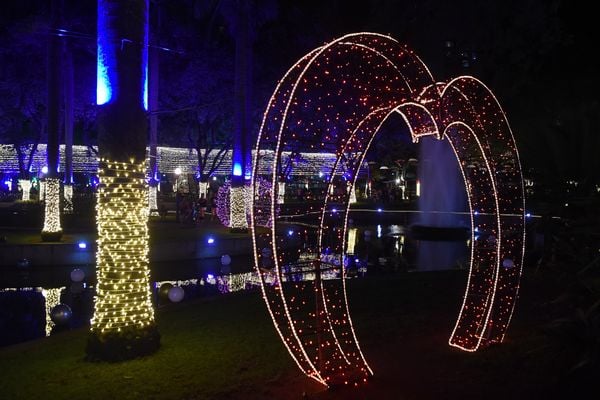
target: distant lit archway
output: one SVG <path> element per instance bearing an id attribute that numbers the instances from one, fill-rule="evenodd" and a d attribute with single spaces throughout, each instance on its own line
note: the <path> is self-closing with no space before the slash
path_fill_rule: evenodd
<path id="1" fill-rule="evenodd" d="M 261 277 L 263 295 L 277 330 L 299 368 L 310 377 L 326 385 L 354 382 L 365 379 L 373 373 L 362 352 L 353 328 L 346 295 L 345 270 L 350 191 L 340 191 L 338 182 L 340 177 L 354 186 L 362 163 L 372 141 L 381 126 L 390 115 L 397 113 L 403 117 L 415 142 L 421 137 L 430 135 L 448 142 L 455 154 L 465 182 L 471 221 L 471 247 L 469 276 L 461 309 L 449 340 L 450 345 L 469 351 L 503 340 L 515 306 L 522 267 L 524 235 L 524 196 L 520 163 L 514 139 L 505 115 L 493 94 L 483 83 L 473 77 L 461 76 L 447 82 L 436 82 L 428 69 L 413 52 L 389 36 L 371 33 L 357 33 L 344 36 L 312 51 L 297 62 L 279 82 L 265 112 L 257 143 L 252 176 L 254 182 L 261 177 L 271 182 L 271 204 L 253 210 L 271 214 L 272 226 L 267 232 L 252 229 L 255 263 Z M 313 234 L 316 240 L 313 247 L 304 246 L 298 256 L 290 255 L 285 221 L 277 216 L 278 169 L 283 153 L 297 150 L 334 153 L 338 157 L 324 172 L 326 188 L 315 224 L 306 224 L 305 235 Z M 294 279 L 300 274 L 311 277 L 307 280 Z"/>

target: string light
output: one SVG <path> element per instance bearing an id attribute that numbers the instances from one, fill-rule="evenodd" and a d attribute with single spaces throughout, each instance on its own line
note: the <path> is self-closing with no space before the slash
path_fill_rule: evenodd
<path id="1" fill-rule="evenodd" d="M 206 200 L 208 193 L 208 182 L 199 181 L 199 198 L 200 198 L 204 197 Z"/>
<path id="2" fill-rule="evenodd" d="M 45 187 L 46 196 L 45 205 L 45 217 L 42 232 L 42 238 L 47 238 L 50 240 L 58 240 L 62 234 L 62 230 L 60 220 L 60 180 L 56 178 L 46 178 Z"/>
<path id="3" fill-rule="evenodd" d="M 185 171 L 192 171 L 198 168 L 197 149 L 162 147 L 157 147 L 157 168 L 165 173 L 173 173 L 178 166 Z M 322 171 L 328 169 L 330 164 L 336 160 L 336 153 L 301 152 L 299 157 L 301 161 L 294 164 L 289 176 L 298 178 L 310 176 L 317 176 Z M 79 173 L 96 174 L 98 169 L 97 146 L 72 145 L 73 171 Z M 8 174 L 17 174 L 19 170 L 17 154 L 12 145 L 0 145 L 0 172 Z M 228 176 L 231 172 L 231 151 L 224 155 L 221 164 L 216 159 L 216 168 L 213 174 L 219 176 Z M 47 162 L 46 155 L 47 144 L 39 144 L 32 160 L 32 169 L 39 169 Z M 64 159 L 65 146 L 60 144 L 60 170 L 65 170 Z M 266 160 L 261 166 L 260 174 L 267 174 L 272 171 Z M 219 153 L 214 151 L 209 154 L 207 162 L 212 164 Z M 274 152 L 264 152 L 264 156 L 274 162 Z M 361 174 L 367 174 L 368 166 L 365 162 L 361 167 Z M 282 157 L 287 158 L 291 152 L 282 152 Z"/>
<path id="4" fill-rule="evenodd" d="M 154 313 L 151 301 L 148 252 L 148 204 L 145 177 L 145 163 L 117 162 L 101 158 L 99 167 L 100 184 L 98 188 L 97 215 L 98 234 L 96 259 L 97 263 L 97 287 L 95 301 L 95 311 L 91 323 L 92 333 L 99 335 L 110 333 L 117 333 L 127 328 L 145 328 L 154 325 Z"/>
<path id="5" fill-rule="evenodd" d="M 19 178 L 18 183 L 21 188 L 22 192 L 22 201 L 29 201 L 30 199 L 30 192 L 32 185 L 31 181 L 28 179 L 20 179 Z"/>
<path id="6" fill-rule="evenodd" d="M 248 191 L 246 186 L 231 186 L 230 189 L 230 228 L 235 229 L 247 229 L 248 225 L 246 211 L 246 201 L 247 195 L 244 193 Z"/>
<path id="7" fill-rule="evenodd" d="M 255 184 L 258 188 L 256 196 L 254 200 L 254 207 L 256 216 L 255 223 L 259 226 L 271 226 L 270 208 L 271 196 L 271 187 L 269 182 L 263 178 L 258 178 Z M 216 196 L 216 209 L 217 215 L 221 223 L 227 227 L 233 227 L 231 220 L 231 210 L 232 204 L 231 197 L 231 181 L 226 181 L 218 190 Z M 240 192 L 244 195 L 238 198 L 236 205 L 239 213 L 244 207 L 244 214 L 240 214 L 239 219 L 243 215 L 245 219 L 246 229 L 252 221 L 250 215 L 252 200 L 252 189 L 248 186 L 242 186 Z M 237 225 L 244 225 L 241 221 Z M 277 215 L 279 210 L 277 206 Z"/>
<path id="8" fill-rule="evenodd" d="M 157 216 L 159 215 L 158 210 L 157 195 L 158 185 L 148 185 L 148 201 L 149 215 L 152 216 Z"/>
<path id="9" fill-rule="evenodd" d="M 73 185 L 69 184 L 64 184 L 63 189 L 64 203 L 63 212 L 66 214 L 71 214 L 74 212 L 73 201 Z"/>
<path id="10" fill-rule="evenodd" d="M 469 351 L 503 340 L 517 297 L 523 254 L 524 232 L 524 196 L 519 156 L 506 118 L 495 97 L 480 81 L 469 77 L 458 77 L 447 83 L 435 81 L 429 70 L 413 52 L 387 36 L 370 33 L 358 33 L 344 36 L 312 51 L 290 68 L 278 84 L 265 111 L 259 132 L 252 172 L 254 181 L 265 177 L 278 196 L 271 197 L 268 208 L 253 206 L 250 217 L 255 220 L 266 211 L 271 214 L 272 226 L 268 232 L 252 230 L 256 269 L 260 276 L 263 297 L 280 337 L 301 370 L 308 376 L 326 385 L 361 381 L 373 374 L 360 348 L 351 319 L 346 291 L 344 250 L 352 253 L 356 232 L 348 229 L 349 206 L 364 158 L 377 132 L 391 114 L 400 115 L 406 123 L 414 142 L 425 136 L 433 136 L 450 144 L 458 160 L 467 190 L 472 226 L 471 265 L 463 304 L 448 344 Z M 297 151 L 334 153 L 336 157 L 318 171 L 328 182 L 317 222 L 306 225 L 317 238 L 315 245 L 304 243 L 308 250 L 296 263 L 286 261 L 285 229 L 275 212 L 281 188 L 277 173 L 285 162 L 284 154 Z M 286 279 L 294 268 L 314 274 L 314 280 L 301 284 L 294 284 Z M 475 173 L 467 169 L 467 162 L 475 157 L 481 160 L 482 170 Z M 490 240 L 474 240 L 474 231 L 488 232 Z M 347 187 L 340 191 L 337 177 L 343 175 L 347 180 Z M 267 284 L 266 276 L 274 276 L 274 283 Z M 475 216 L 473 210 L 480 210 L 480 216 Z"/>
<path id="11" fill-rule="evenodd" d="M 277 203 L 280 204 L 284 204 L 285 200 L 285 188 L 286 184 L 285 181 L 283 182 L 278 182 L 278 192 Z"/>
<path id="12" fill-rule="evenodd" d="M 46 193 L 46 184 L 45 180 L 40 180 L 38 181 L 39 185 L 39 189 L 38 193 L 39 195 L 39 201 L 44 201 Z"/>

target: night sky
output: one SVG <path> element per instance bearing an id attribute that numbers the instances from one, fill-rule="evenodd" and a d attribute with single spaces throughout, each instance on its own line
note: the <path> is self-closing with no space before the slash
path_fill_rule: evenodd
<path id="1" fill-rule="evenodd" d="M 573 179 L 594 183 L 599 181 L 600 166 L 594 150 L 600 147 L 600 135 L 595 134 L 600 113 L 597 57 L 592 57 L 598 35 L 594 33 L 594 14 L 582 2 L 530 0 L 522 1 L 400 1 L 384 0 L 355 2 L 341 1 L 288 1 L 266 0 L 253 2 L 252 25 L 253 53 L 253 93 L 252 110 L 254 131 L 276 82 L 297 59 L 318 45 L 350 32 L 370 31 L 388 34 L 414 49 L 440 81 L 466 73 L 479 78 L 495 92 L 508 115 L 522 154 L 525 172 L 548 184 Z M 218 114 L 226 122 L 232 117 L 234 42 L 230 17 L 236 1 L 151 0 L 151 44 L 166 48 L 161 54 L 160 110 L 193 110 L 161 114 L 159 140 L 166 144 L 187 146 L 185 130 L 200 114 Z M 35 117 L 42 120 L 45 108 L 45 74 L 46 40 L 51 32 L 48 28 L 49 1 L 3 1 L 0 7 L 0 139 L 2 143 L 14 142 L 15 136 L 32 135 Z M 95 85 L 95 24 L 96 2 L 65 0 L 62 27 L 68 32 L 67 47 L 74 55 L 76 83 L 76 143 L 95 142 L 94 107 Z M 7 122 L 16 115 L 29 127 L 17 135 Z"/>

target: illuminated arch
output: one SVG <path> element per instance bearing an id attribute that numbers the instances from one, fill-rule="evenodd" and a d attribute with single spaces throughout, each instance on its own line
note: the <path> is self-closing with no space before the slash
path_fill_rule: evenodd
<path id="1" fill-rule="evenodd" d="M 344 267 L 350 194 L 334 191 L 336 177 L 343 176 L 354 185 L 361 165 L 372 141 L 382 124 L 394 113 L 401 115 L 409 128 L 414 141 L 429 135 L 448 142 L 457 158 L 465 183 L 471 217 L 471 262 L 464 300 L 448 344 L 469 351 L 476 351 L 479 347 L 502 341 L 514 310 L 522 267 L 524 235 L 524 197 L 519 156 L 506 118 L 497 100 L 484 84 L 472 77 L 459 77 L 447 83 L 435 81 L 428 69 L 414 53 L 390 37 L 372 33 L 357 33 L 344 36 L 312 51 L 290 68 L 278 84 L 265 111 L 257 143 L 252 175 L 254 183 L 259 177 L 258 171 L 270 181 L 272 193 L 270 209 L 272 226 L 268 232 L 252 230 L 255 262 L 261 277 L 263 295 L 277 331 L 300 369 L 310 377 L 326 385 L 354 382 L 365 379 L 373 373 L 363 355 L 352 325 L 345 288 Z M 297 148 L 307 151 L 325 151 L 337 154 L 337 159 L 326 173 L 328 186 L 314 231 L 317 245 L 305 251 L 298 260 L 291 262 L 289 246 L 285 246 L 284 222 L 277 218 L 277 165 L 282 162 L 282 153 Z M 310 274 L 313 279 L 301 281 L 293 278 L 300 273 Z M 481 167 L 473 171 L 466 164 L 476 160 Z"/>

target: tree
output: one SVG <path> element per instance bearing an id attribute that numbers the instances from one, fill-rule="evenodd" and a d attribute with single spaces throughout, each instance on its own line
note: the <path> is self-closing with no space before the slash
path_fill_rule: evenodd
<path id="1" fill-rule="evenodd" d="M 219 8 L 221 13 L 227 21 L 235 41 L 235 68 L 234 91 L 234 127 L 232 157 L 232 183 L 230 197 L 231 229 L 235 231 L 247 231 L 246 208 L 245 199 L 249 197 L 245 195 L 245 179 L 251 163 L 251 120 L 253 107 L 251 105 L 253 88 L 252 83 L 252 51 L 259 24 L 264 22 L 274 15 L 275 4 L 270 2 L 246 1 L 240 0 L 219 1 Z"/>
<path id="2" fill-rule="evenodd" d="M 29 194 L 32 163 L 39 144 L 44 138 L 46 129 L 46 87 L 44 83 L 44 69 L 38 66 L 44 64 L 45 53 L 43 43 L 35 33 L 41 26 L 45 26 L 45 20 L 39 11 L 44 9 L 45 2 L 33 2 L 16 6 L 4 4 L 0 17 L 0 75 L 0 137 L 3 143 L 11 144 L 17 156 L 19 171 L 19 182 L 23 191 L 23 200 L 29 200 Z"/>
<path id="3" fill-rule="evenodd" d="M 196 150 L 198 162 L 199 189 L 199 197 L 207 198 L 208 182 L 210 177 L 220 166 L 226 157 L 230 150 L 230 136 L 224 120 L 218 117 L 212 120 L 197 115 L 197 126 L 195 138 L 190 133 L 188 136 L 190 142 L 190 146 Z"/>
<path id="4" fill-rule="evenodd" d="M 115 360 L 129 359 L 156 351 L 160 345 L 160 337 L 155 323 L 150 290 L 148 256 L 148 215 L 145 159 L 147 136 L 147 123 L 143 105 L 143 91 L 146 66 L 148 10 L 148 0 L 98 0 L 98 57 L 101 76 L 98 101 L 99 147 L 100 164 L 97 212 L 98 238 L 97 269 L 97 289 L 94 314 L 91 324 L 91 333 L 88 341 L 87 352 L 89 358 Z"/>
<path id="5" fill-rule="evenodd" d="M 60 221 L 60 181 L 58 177 L 59 156 L 60 120 L 60 114 L 62 94 L 61 86 L 62 82 L 61 76 L 62 70 L 62 50 L 63 44 L 60 37 L 52 33 L 59 29 L 63 6 L 62 0 L 52 0 L 51 5 L 51 19 L 50 23 L 51 33 L 48 38 L 47 73 L 47 110 L 48 120 L 47 162 L 48 171 L 45 181 L 45 204 L 44 223 L 41 235 L 43 241 L 59 241 L 62 236 L 62 229 Z"/>

